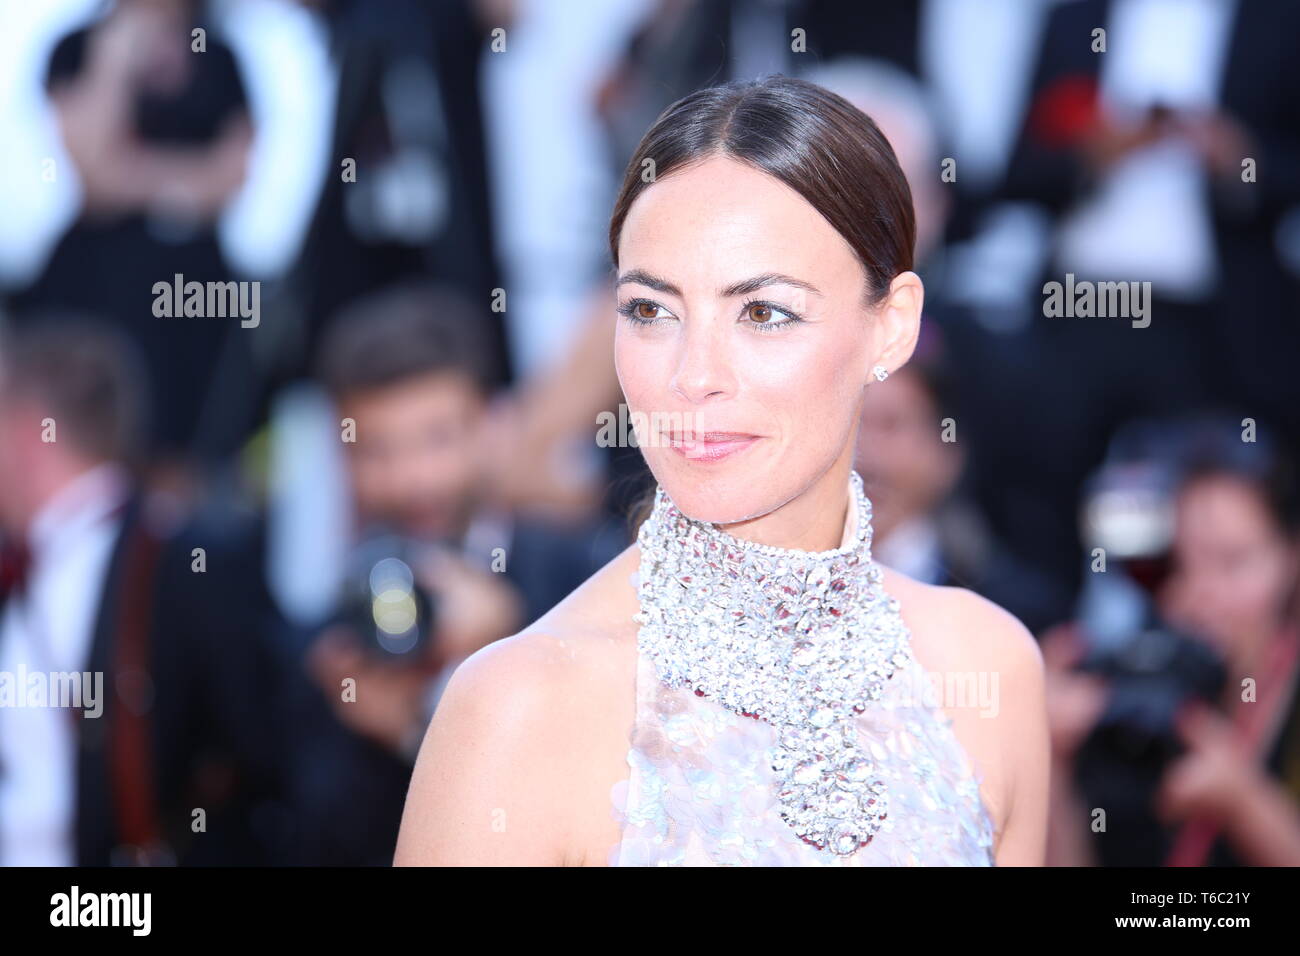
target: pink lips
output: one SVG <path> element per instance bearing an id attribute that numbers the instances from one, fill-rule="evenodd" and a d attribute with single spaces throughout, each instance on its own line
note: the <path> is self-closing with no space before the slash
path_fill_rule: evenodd
<path id="1" fill-rule="evenodd" d="M 723 432 L 707 432 L 700 435 L 672 433 L 666 436 L 671 447 L 688 460 L 709 462 L 720 460 L 747 448 L 759 440 L 759 436 L 750 434 Z"/>

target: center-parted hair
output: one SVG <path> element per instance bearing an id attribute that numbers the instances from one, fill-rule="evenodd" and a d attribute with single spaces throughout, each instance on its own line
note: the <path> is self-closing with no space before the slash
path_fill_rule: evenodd
<path id="1" fill-rule="evenodd" d="M 610 258 L 617 269 L 619 237 L 630 206 L 646 188 L 675 171 L 721 153 L 770 174 L 800 194 L 846 239 L 867 272 L 866 304 L 875 306 L 883 299 L 894 276 L 912 268 L 916 228 L 910 187 L 891 147 L 872 119 L 839 95 L 808 81 L 775 73 L 757 80 L 739 81 L 697 90 L 668 107 L 644 136 L 630 159 L 613 210 L 609 231 Z"/>

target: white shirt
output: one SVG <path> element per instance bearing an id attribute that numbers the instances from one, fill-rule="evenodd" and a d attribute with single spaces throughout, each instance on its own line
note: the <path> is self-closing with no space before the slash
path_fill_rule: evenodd
<path id="1" fill-rule="evenodd" d="M 899 525 L 886 537 L 872 544 L 874 557 L 883 564 L 907 576 L 924 583 L 935 584 L 941 583 L 943 569 L 939 536 L 934 522 L 926 516 L 907 520 Z"/>
<path id="2" fill-rule="evenodd" d="M 1126 155 L 1105 174 L 1095 194 L 1070 213 L 1061 226 L 1059 259 L 1083 279 L 1151 280 L 1158 294 L 1192 302 L 1206 297 L 1218 277 L 1211 219 L 1204 195 L 1206 174 L 1192 148 L 1180 139 L 1167 138 Z M 1157 102 L 1175 109 L 1206 110 L 1217 104 L 1237 0 L 1120 0 L 1113 8 L 1107 28 L 1107 52 L 1102 55 L 1100 79 L 1103 108 L 1114 116 L 1137 116 Z"/>
<path id="3" fill-rule="evenodd" d="M 73 480 L 48 501 L 32 521 L 27 538 L 33 557 L 24 595 L 11 595 L 0 615 L 0 671 L 12 682 L 18 674 L 48 678 L 51 672 L 81 672 L 87 668 L 104 583 L 121 523 L 115 511 L 126 497 L 126 478 L 118 466 L 101 464 Z M 77 733 L 66 706 L 0 706 L 0 865 L 67 866 L 76 864 L 75 838 Z"/>

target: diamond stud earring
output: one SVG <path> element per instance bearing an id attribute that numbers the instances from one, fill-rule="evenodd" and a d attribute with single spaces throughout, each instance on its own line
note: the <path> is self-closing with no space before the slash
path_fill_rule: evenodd
<path id="1" fill-rule="evenodd" d="M 872 371 L 876 379 L 881 382 L 885 381 L 890 373 L 882 365 L 876 365 Z"/>

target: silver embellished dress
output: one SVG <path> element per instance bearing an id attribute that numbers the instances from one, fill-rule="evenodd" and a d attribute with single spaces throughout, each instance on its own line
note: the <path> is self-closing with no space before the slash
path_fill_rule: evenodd
<path id="1" fill-rule="evenodd" d="M 896 602 L 881 587 L 881 569 L 871 560 L 871 505 L 855 472 L 851 475 L 849 515 L 840 549 L 810 553 L 755 545 L 680 514 L 661 488 L 638 537 L 642 559 L 635 580 L 640 600 L 635 715 L 627 758 L 630 774 L 610 792 L 622 838 L 609 854 L 610 865 L 738 865 L 819 866 L 992 865 L 993 826 L 981 796 L 978 774 L 928 687 Z"/>

